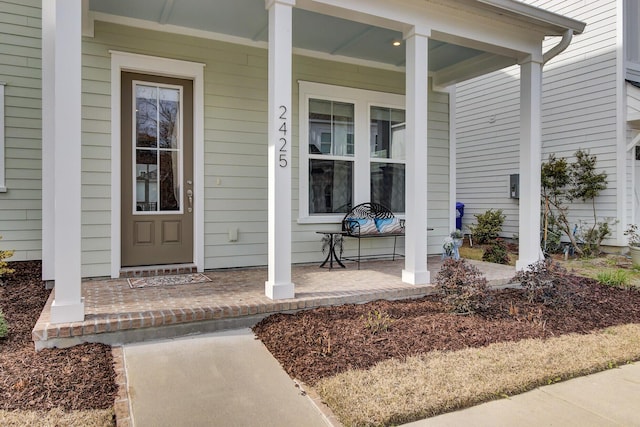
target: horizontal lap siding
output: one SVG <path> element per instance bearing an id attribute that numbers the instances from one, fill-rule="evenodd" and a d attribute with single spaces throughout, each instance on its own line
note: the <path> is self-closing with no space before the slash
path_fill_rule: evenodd
<path id="1" fill-rule="evenodd" d="M 109 275 L 110 249 L 110 63 L 109 50 L 118 50 L 205 63 L 205 158 L 205 269 L 262 265 L 267 264 L 267 74 L 268 54 L 265 50 L 171 34 L 164 34 L 97 22 L 94 37 L 83 40 L 83 275 Z M 448 226 L 448 95 L 433 94 L 429 108 L 436 113 L 430 121 L 430 138 L 429 165 L 435 172 L 431 184 L 429 222 L 444 229 L 428 242 L 431 253 L 439 251 L 439 243 Z M 295 56 L 293 63 L 293 81 L 304 80 L 396 93 L 404 93 L 404 74 Z M 318 225 L 298 225 L 298 84 L 293 83 L 292 128 L 292 245 L 294 262 L 315 262 L 321 258 L 320 237 L 314 233 Z M 368 251 L 389 247 L 389 242 L 376 239 L 365 244 Z M 229 242 L 228 235 L 231 229 L 238 229 L 238 242 Z"/>
<path id="2" fill-rule="evenodd" d="M 433 116 L 429 120 L 429 147 L 428 156 L 429 178 L 429 207 L 428 218 L 429 226 L 438 229 L 428 235 L 428 253 L 437 253 L 441 252 L 441 241 L 448 232 L 449 204 L 449 154 L 448 94 L 430 92 L 429 113 Z M 385 92 L 403 94 L 405 85 L 404 73 L 371 69 L 354 65 L 327 62 L 307 57 L 294 57 L 293 76 L 294 81 L 301 80 Z M 339 224 L 297 224 L 299 202 L 298 185 L 299 176 L 298 163 L 299 149 L 298 136 L 298 86 L 294 83 L 293 104 L 293 160 L 292 177 L 294 184 L 292 196 L 293 220 L 293 262 L 316 262 L 323 257 L 321 250 L 321 236 L 315 233 L 316 230 L 340 229 Z M 393 247 L 393 239 L 382 238 L 378 239 L 365 239 L 361 241 L 361 249 L 363 254 L 389 253 Z M 344 243 L 345 256 L 354 255 L 357 251 L 357 239 L 346 239 Z M 404 253 L 404 239 L 398 239 L 398 251 Z"/>
<path id="3" fill-rule="evenodd" d="M 552 151 L 558 157 L 572 157 L 577 149 L 582 148 L 597 156 L 599 168 L 608 172 L 608 187 L 597 200 L 599 217 L 618 217 L 616 199 L 617 184 L 616 169 L 616 55 L 615 46 L 616 6 L 613 0 L 591 1 L 587 7 L 583 1 L 526 1 L 531 4 L 587 22 L 585 34 L 575 36 L 568 49 L 545 65 L 543 77 L 543 98 L 542 127 L 543 161 Z M 519 173 L 519 67 L 512 67 L 460 84 L 457 89 L 457 193 L 459 201 L 465 202 L 464 225 L 475 223 L 474 214 L 479 214 L 490 208 L 501 208 L 507 216 L 502 235 L 509 237 L 518 232 L 518 201 L 509 198 L 509 174 Z M 591 206 L 576 202 L 571 209 L 573 222 L 592 219 Z M 545 42 L 544 51 L 558 43 L 558 37 Z"/>
<path id="4" fill-rule="evenodd" d="M 5 172 L 7 193 L 0 193 L 0 249 L 16 251 L 10 261 L 42 259 L 41 246 L 42 215 L 41 206 L 41 30 L 40 0 L 0 1 L 0 81 L 5 83 Z"/>

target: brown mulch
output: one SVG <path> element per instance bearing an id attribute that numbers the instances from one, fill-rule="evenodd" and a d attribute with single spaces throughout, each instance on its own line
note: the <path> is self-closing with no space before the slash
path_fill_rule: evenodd
<path id="1" fill-rule="evenodd" d="M 254 332 L 291 376 L 313 385 L 320 379 L 351 369 L 366 369 L 381 361 L 392 358 L 402 358 L 436 350 L 459 350 L 464 348 L 485 346 L 492 343 L 514 341 L 529 338 L 545 338 L 570 333 L 588 333 L 597 329 L 628 323 L 640 323 L 640 291 L 607 287 L 593 280 L 575 276 L 566 276 L 564 283 L 558 287 L 563 302 L 553 305 L 538 303 L 529 303 L 522 289 L 507 289 L 492 291 L 489 309 L 479 314 L 466 316 L 448 313 L 440 302 L 440 296 L 432 295 L 418 300 L 388 301 L 381 300 L 365 304 L 322 308 L 290 314 L 276 314 L 265 319 L 254 327 Z M 375 333 L 366 323 L 389 328 Z M 377 320 L 384 319 L 387 314 L 391 321 Z"/>
<path id="2" fill-rule="evenodd" d="M 0 410 L 48 410 L 54 408 L 69 410 L 107 409 L 113 406 L 117 389 L 110 346 L 99 344 L 85 344 L 66 349 L 47 349 L 36 352 L 31 336 L 31 332 L 47 300 L 50 291 L 45 290 L 41 277 L 41 267 L 39 262 L 13 262 L 8 266 L 16 271 L 3 277 L 4 285 L 0 285 L 0 307 L 9 325 L 9 336 L 0 340 Z"/>

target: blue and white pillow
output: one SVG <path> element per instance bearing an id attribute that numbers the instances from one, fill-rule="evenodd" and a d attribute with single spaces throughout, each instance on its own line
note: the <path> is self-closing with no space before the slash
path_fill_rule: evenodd
<path id="1" fill-rule="evenodd" d="M 363 235 L 378 234 L 378 230 L 375 223 L 372 219 L 360 218 L 350 218 L 349 221 L 349 227 L 351 234 L 358 235 Z"/>
<path id="2" fill-rule="evenodd" d="M 399 220 L 395 217 L 392 218 L 376 219 L 375 218 L 375 222 L 378 232 L 386 234 L 389 233 L 397 234 L 403 232 L 403 229 Z"/>

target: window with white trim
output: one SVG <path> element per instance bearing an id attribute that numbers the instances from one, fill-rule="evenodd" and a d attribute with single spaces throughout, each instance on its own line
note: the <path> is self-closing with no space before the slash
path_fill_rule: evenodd
<path id="1" fill-rule="evenodd" d="M 314 223 L 337 222 L 355 205 L 369 201 L 381 204 L 400 214 L 405 211 L 405 126 L 404 95 L 393 94 L 307 82 L 299 82 L 300 106 L 300 152 L 299 223 Z"/>

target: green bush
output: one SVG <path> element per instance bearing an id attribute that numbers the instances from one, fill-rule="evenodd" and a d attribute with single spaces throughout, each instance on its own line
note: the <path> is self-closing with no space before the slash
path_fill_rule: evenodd
<path id="1" fill-rule="evenodd" d="M 498 237 L 501 231 L 506 217 L 501 209 L 496 210 L 490 209 L 482 214 L 475 214 L 477 224 L 469 225 L 472 235 L 473 241 L 479 243 L 477 244 L 491 243 Z"/>
<path id="2" fill-rule="evenodd" d="M 602 271 L 597 274 L 597 280 L 602 284 L 614 287 L 624 288 L 628 288 L 630 284 L 630 277 L 628 272 L 620 269 L 610 270 Z"/>
<path id="3" fill-rule="evenodd" d="M 7 337 L 8 333 L 8 325 L 4 316 L 3 312 L 0 309 L 0 339 Z"/>
<path id="4" fill-rule="evenodd" d="M 13 270 L 7 267 L 8 265 L 6 261 L 5 260 L 6 258 L 10 258 L 13 254 L 15 252 L 11 251 L 0 250 L 0 279 L 3 275 L 13 273 Z M 0 236 L 1 240 L 2 236 Z M 1 284 L 1 279 L 0 282 Z"/>
<path id="5" fill-rule="evenodd" d="M 510 261 L 508 254 L 507 247 L 502 239 L 496 239 L 492 244 L 485 249 L 482 258 L 483 261 L 488 262 L 508 265 Z"/>
<path id="6" fill-rule="evenodd" d="M 450 311 L 461 314 L 472 314 L 486 308 L 488 299 L 487 282 L 479 270 L 475 267 L 466 263 L 464 259 L 457 260 L 451 259 L 447 259 L 438 273 L 435 280 L 436 287 L 443 295 L 443 302 Z"/>

